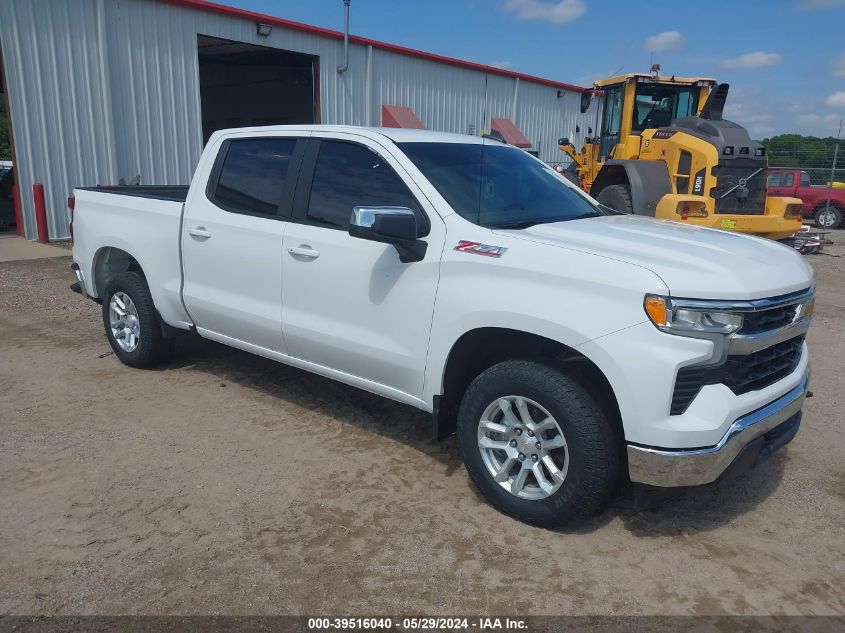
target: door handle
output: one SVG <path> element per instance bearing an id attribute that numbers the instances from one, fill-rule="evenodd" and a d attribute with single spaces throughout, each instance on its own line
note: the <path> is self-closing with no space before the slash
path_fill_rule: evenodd
<path id="1" fill-rule="evenodd" d="M 298 256 L 311 259 L 316 259 L 321 254 L 307 245 L 301 245 L 297 247 L 289 247 L 288 251 L 291 255 Z"/>
<path id="2" fill-rule="evenodd" d="M 197 227 L 189 228 L 188 232 L 190 235 L 201 238 L 206 238 L 206 239 L 211 237 L 211 232 L 201 225 Z"/>

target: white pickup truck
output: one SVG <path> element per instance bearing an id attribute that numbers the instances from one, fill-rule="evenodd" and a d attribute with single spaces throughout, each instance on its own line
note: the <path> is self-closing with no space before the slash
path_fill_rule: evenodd
<path id="1" fill-rule="evenodd" d="M 806 335 L 815 301 L 813 272 L 791 248 L 762 239 L 642 217 L 614 215 L 527 152 L 489 139 L 416 130 L 320 126 L 282 126 L 221 131 L 210 138 L 190 187 L 76 188 L 72 222 L 75 289 L 101 303 L 105 332 L 118 359 L 133 367 L 146 367 L 168 356 L 178 333 L 186 331 L 350 384 L 432 413 L 437 439 L 457 430 L 466 468 L 480 491 L 495 506 L 521 520 L 548 526 L 577 521 L 598 510 L 620 486 L 631 482 L 646 489 L 703 485 L 752 465 L 792 439 L 799 427 L 809 376 Z"/>

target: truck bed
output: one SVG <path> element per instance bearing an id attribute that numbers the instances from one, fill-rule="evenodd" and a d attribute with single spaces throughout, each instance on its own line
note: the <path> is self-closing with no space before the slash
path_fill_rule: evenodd
<path id="1" fill-rule="evenodd" d="M 156 199 L 179 202 L 185 202 L 189 190 L 189 186 L 177 185 L 138 185 L 134 186 L 120 185 L 101 185 L 94 187 L 78 187 L 77 190 L 93 191 L 112 194 Z"/>

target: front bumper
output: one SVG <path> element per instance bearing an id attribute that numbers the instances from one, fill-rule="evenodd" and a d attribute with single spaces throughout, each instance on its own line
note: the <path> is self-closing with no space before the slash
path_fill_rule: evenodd
<path id="1" fill-rule="evenodd" d="M 661 487 L 673 487 L 692 486 L 711 483 L 720 477 L 750 445 L 782 425 L 798 417 L 808 391 L 809 375 L 808 370 L 799 385 L 770 403 L 735 420 L 716 445 L 710 447 L 674 450 L 629 444 L 627 448 L 629 475 L 632 482 Z M 777 444 L 776 448 L 785 444 L 787 440 Z"/>

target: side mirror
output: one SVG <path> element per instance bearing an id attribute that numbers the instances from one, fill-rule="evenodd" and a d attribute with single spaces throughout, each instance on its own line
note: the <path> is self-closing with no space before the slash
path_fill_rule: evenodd
<path id="1" fill-rule="evenodd" d="M 592 94 L 589 90 L 581 93 L 580 104 L 580 113 L 586 113 L 589 108 L 592 96 Z"/>
<path id="2" fill-rule="evenodd" d="M 418 232 L 416 215 L 411 209 L 404 207 L 361 207 L 355 206 L 353 210 L 348 231 L 350 236 L 366 240 L 390 244 L 396 248 L 401 262 L 406 263 L 423 260 L 426 252 L 427 242 L 417 239 Z"/>

